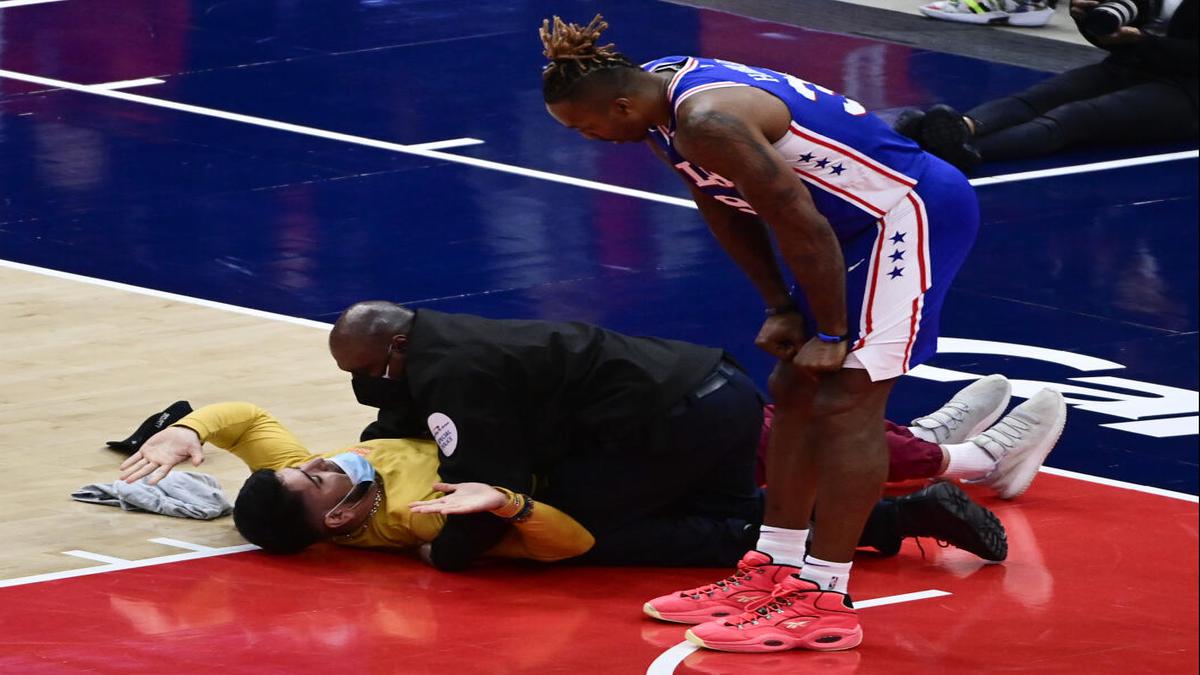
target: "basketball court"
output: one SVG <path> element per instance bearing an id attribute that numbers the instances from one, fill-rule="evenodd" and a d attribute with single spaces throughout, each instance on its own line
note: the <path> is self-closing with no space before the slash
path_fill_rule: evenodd
<path id="1" fill-rule="evenodd" d="M 635 59 L 694 53 L 789 71 L 849 95 L 886 118 L 940 101 L 964 108 L 1037 82 L 1051 73 L 856 33 L 812 30 L 709 9 L 645 0 L 482 3 L 381 0 L 272 3 L 204 0 L 0 0 L 0 452 L 8 479 L 0 501 L 0 673 L 150 672 L 603 673 L 1197 672 L 1197 368 L 1197 153 L 1193 145 L 1074 151 L 1042 160 L 988 165 L 974 178 L 984 217 L 980 237 L 946 304 L 939 356 L 899 381 L 888 416 L 903 421 L 935 408 L 969 380 L 998 371 L 1013 380 L 1015 403 L 1047 385 L 1063 392 L 1070 406 L 1067 429 L 1030 491 L 1010 503 L 973 491 L 1005 523 L 1011 549 L 1006 563 L 987 566 L 967 552 L 909 540 L 896 558 L 858 557 L 853 590 L 867 640 L 854 652 L 738 655 L 695 650 L 679 625 L 653 622 L 639 611 L 646 598 L 715 579 L 718 570 L 486 564 L 462 573 L 439 573 L 413 557 L 321 545 L 292 558 L 266 556 L 240 538 L 228 518 L 203 523 L 73 502 L 68 495 L 83 484 L 115 481 L 123 456 L 103 447 L 170 402 L 246 400 L 268 409 L 317 452 L 349 446 L 371 418 L 327 353 L 326 330 L 344 306 L 370 298 L 492 317 L 591 321 L 622 332 L 676 338 L 727 348 L 764 385 L 772 361 L 752 346 L 762 302 L 711 237 L 678 179 L 643 148 L 586 142 L 545 115 L 540 93 L 537 24 L 554 12 L 577 22 L 603 11 L 613 40 Z M 232 498 L 249 471 L 233 456 L 210 446 L 204 466 Z"/>

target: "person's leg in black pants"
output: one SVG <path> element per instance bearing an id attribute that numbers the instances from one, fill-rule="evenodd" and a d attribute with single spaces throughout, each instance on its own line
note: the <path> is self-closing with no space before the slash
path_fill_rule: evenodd
<path id="1" fill-rule="evenodd" d="M 598 447 L 575 452 L 548 475 L 548 487 L 540 498 L 575 517 L 597 537 L 596 547 L 581 561 L 610 564 L 722 565 L 738 559 L 753 543 L 754 533 L 746 529 L 762 522 L 762 494 L 755 482 L 756 451 L 762 424 L 762 402 L 753 383 L 741 371 L 731 370 L 726 384 L 702 397 L 689 396 L 666 421 L 667 435 L 655 448 Z"/>
<path id="2" fill-rule="evenodd" d="M 970 110 L 966 115 L 947 105 L 935 105 L 923 113 L 911 111 L 897 120 L 897 130 L 915 140 L 927 151 L 950 163 L 963 172 L 970 173 L 980 162 L 993 158 L 983 154 L 976 144 L 979 140 L 997 132 L 1030 123 L 1049 111 L 1072 101 L 1091 98 L 1113 91 L 1129 84 L 1127 69 L 1106 61 L 1068 71 L 1037 84 L 1018 94 L 987 102 Z"/>
<path id="3" fill-rule="evenodd" d="M 1048 154 L 1069 146 L 1085 144 L 1126 144 L 1164 142 L 1195 138 L 1197 134 L 1197 112 L 1195 104 L 1182 87 L 1172 82 L 1153 80 L 1134 85 L 1092 98 L 1065 103 L 1029 121 L 992 133 L 976 137 L 973 141 L 984 161 L 1027 158 Z"/>
<path id="4" fill-rule="evenodd" d="M 1129 84 L 1121 68 L 1106 61 L 1067 71 L 1036 84 L 1021 93 L 986 102 L 964 113 L 975 123 L 974 135 L 978 138 L 1030 121 L 1069 102 L 1092 98 L 1114 91 Z"/>

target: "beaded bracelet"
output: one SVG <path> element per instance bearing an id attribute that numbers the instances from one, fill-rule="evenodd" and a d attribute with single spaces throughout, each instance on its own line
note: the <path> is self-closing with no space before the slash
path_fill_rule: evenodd
<path id="1" fill-rule="evenodd" d="M 531 497 L 513 492 L 505 488 L 492 486 L 508 497 L 508 503 L 490 512 L 495 515 L 514 523 L 521 523 L 531 518 L 534 502 Z"/>
<path id="2" fill-rule="evenodd" d="M 508 518 L 509 522 L 516 523 L 521 523 L 526 521 L 532 516 L 534 504 L 534 500 L 526 495 L 519 495 L 522 499 L 523 503 L 520 510 L 514 515 Z"/>
<path id="3" fill-rule="evenodd" d="M 507 519 L 512 517 L 519 513 L 523 506 L 521 496 L 505 488 L 494 487 L 507 497 L 507 502 L 502 506 L 492 510 L 491 513 L 499 517 Z"/>

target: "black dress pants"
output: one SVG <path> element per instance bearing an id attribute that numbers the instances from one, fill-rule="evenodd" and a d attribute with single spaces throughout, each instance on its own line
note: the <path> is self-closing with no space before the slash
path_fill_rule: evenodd
<path id="1" fill-rule="evenodd" d="M 973 140 L 984 161 L 1019 159 L 1049 154 L 1068 146 L 1087 144 L 1102 145 L 1165 142 L 1193 139 L 1197 136 L 1197 78 L 1193 76 L 1158 76 L 1118 62 L 1111 57 L 1103 62 L 1071 70 L 1037 84 L 1022 93 L 985 103 L 967 112 L 967 116 L 976 121 L 976 134 Z"/>
<path id="2" fill-rule="evenodd" d="M 624 447 L 608 442 L 581 449 L 545 475 L 545 487 L 537 489 L 537 496 L 575 517 L 597 537 L 594 549 L 576 560 L 583 563 L 613 565 L 730 566 L 755 544 L 763 510 L 763 493 L 755 483 L 756 449 L 762 426 L 762 400 L 753 382 L 742 372 L 724 361 L 713 374 L 723 383 L 710 391 L 704 385 L 674 408 L 666 421 L 666 434 L 652 447 Z"/>

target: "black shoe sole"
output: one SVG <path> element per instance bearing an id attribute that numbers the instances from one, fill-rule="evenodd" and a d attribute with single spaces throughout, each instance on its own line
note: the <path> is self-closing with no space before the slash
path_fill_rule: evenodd
<path id="1" fill-rule="evenodd" d="M 926 150 L 953 165 L 964 173 L 968 173 L 981 163 L 981 158 L 977 149 L 970 143 L 971 135 L 968 127 L 961 114 L 950 106 L 939 104 L 929 109 L 924 116 L 921 127 L 921 144 Z"/>
<path id="2" fill-rule="evenodd" d="M 926 112 L 923 120 L 921 137 L 924 145 L 932 151 L 944 151 L 961 145 L 969 140 L 969 130 L 961 114 L 949 106 L 940 104 L 932 107 Z"/>
<path id="3" fill-rule="evenodd" d="M 959 488 L 951 483 L 941 482 L 914 494 L 899 499 L 902 536 L 930 537 L 967 551 L 985 560 L 998 562 L 1006 559 L 1008 550 L 1006 533 L 1002 524 L 992 512 L 974 502 Z"/>

